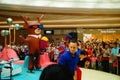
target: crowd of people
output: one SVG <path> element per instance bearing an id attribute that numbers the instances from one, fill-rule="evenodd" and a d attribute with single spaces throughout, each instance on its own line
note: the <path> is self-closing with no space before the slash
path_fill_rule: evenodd
<path id="1" fill-rule="evenodd" d="M 71 77 L 73 75 L 74 80 L 81 80 L 81 77 L 77 77 L 79 76 L 75 75 L 79 73 L 76 73 L 77 69 L 76 65 L 77 66 L 85 68 L 88 68 L 98 70 L 96 69 L 103 71 L 112 73 L 117 74 L 117 69 L 118 65 L 117 56 L 120 52 L 119 52 L 120 50 L 119 41 L 117 42 L 118 41 L 110 42 L 95 42 L 97 41 L 89 42 L 89 41 L 85 43 L 84 43 L 80 41 L 77 42 L 70 40 L 70 42 L 64 42 L 64 41 L 56 45 L 55 43 L 51 43 L 47 50 L 48 50 L 49 58 L 50 56 L 51 61 L 57 62 L 59 64 L 56 67 L 61 65 L 66 67 L 70 70 L 72 74 Z M 49 67 L 49 66 L 44 69 L 41 76 L 40 75 L 40 80 L 46 78 L 47 78 L 47 80 L 51 79 L 50 75 L 53 76 L 52 74 L 54 73 L 55 74 L 53 75 L 58 74 L 54 68 L 53 70 L 52 65 L 49 65 L 52 67 Z M 49 76 L 48 73 L 48 72 L 50 72 Z M 60 77 L 59 75 L 58 77 Z M 52 79 L 54 79 L 53 77 Z M 81 76 L 81 73 L 80 74 Z M 47 77 L 44 77 L 45 76 Z"/>
<path id="2" fill-rule="evenodd" d="M 98 42 L 94 40 L 92 41 L 83 42 L 79 40 L 77 42 L 78 46 L 78 50 L 82 50 L 80 51 L 78 51 L 80 55 L 79 56 L 79 62 L 76 64 L 80 67 L 92 69 L 99 70 L 111 73 L 117 74 L 117 69 L 118 65 L 117 60 L 117 55 L 120 54 L 120 44 L 119 40 L 114 41 Z M 66 51 L 69 50 L 68 43 L 69 42 L 63 41 L 55 43 L 54 41 L 50 42 L 49 41 L 49 45 L 46 49 L 46 52 L 48 52 L 48 55 L 51 61 L 54 62 L 55 62 L 59 63 L 61 55 Z M 21 45 L 17 46 L 14 46 L 12 47 L 16 52 L 20 59 L 24 60 L 24 59 L 28 52 L 28 48 L 27 45 Z"/>
<path id="3" fill-rule="evenodd" d="M 111 73 L 117 74 L 117 69 L 118 65 L 117 56 L 120 52 L 120 44 L 119 40 L 114 41 L 98 42 L 94 40 L 95 41 L 92 41 L 82 42 L 78 40 L 78 51 L 79 49 L 83 51 L 81 51 L 79 56 L 80 58 L 80 59 L 77 65 L 80 67 L 92 69 L 99 70 Z M 61 41 L 60 43 L 56 43 L 52 42 L 47 49 L 47 51 L 49 54 L 50 60 L 55 62 L 59 62 L 59 60 L 62 54 L 69 49 L 68 47 L 68 43 L 65 41 Z M 84 58 L 81 58 L 82 57 Z"/>

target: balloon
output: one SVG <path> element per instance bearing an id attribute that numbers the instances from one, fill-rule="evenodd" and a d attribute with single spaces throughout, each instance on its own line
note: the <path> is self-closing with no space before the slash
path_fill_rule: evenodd
<path id="1" fill-rule="evenodd" d="M 4 35 L 5 31 L 6 30 L 2 30 L 1 32 L 1 36 L 5 36 L 5 33 Z"/>
<path id="2" fill-rule="evenodd" d="M 4 34 L 7 35 L 9 34 L 9 31 L 7 30 L 5 30 Z"/>
<path id="3" fill-rule="evenodd" d="M 7 30 L 2 30 L 1 32 L 1 36 L 5 36 L 9 34 L 9 31 Z"/>
<path id="4" fill-rule="evenodd" d="M 15 24 L 14 26 L 16 30 L 19 30 L 20 29 L 20 25 L 19 24 Z"/>
<path id="5" fill-rule="evenodd" d="M 48 41 L 48 38 L 45 36 L 44 35 L 41 39 L 41 40 Z"/>
<path id="6" fill-rule="evenodd" d="M 73 36 L 69 34 L 67 35 L 69 39 L 73 38 L 71 37 Z"/>
<path id="7" fill-rule="evenodd" d="M 68 35 L 67 37 L 66 35 L 65 40 L 67 40 L 68 42 L 69 39 Z"/>
<path id="8" fill-rule="evenodd" d="M 12 18 L 8 18 L 7 21 L 8 24 L 11 24 L 12 22 Z"/>

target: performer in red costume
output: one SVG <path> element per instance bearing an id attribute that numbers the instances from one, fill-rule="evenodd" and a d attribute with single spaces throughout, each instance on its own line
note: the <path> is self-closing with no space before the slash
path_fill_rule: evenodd
<path id="1" fill-rule="evenodd" d="M 40 69 L 41 67 L 40 63 L 39 65 L 40 57 L 41 50 L 40 45 L 43 43 L 40 42 L 41 38 L 41 29 L 43 29 L 43 25 L 41 24 L 40 23 L 41 19 L 42 21 L 43 16 L 42 14 L 42 16 L 38 18 L 38 22 L 30 23 L 28 22 L 28 18 L 21 16 L 25 23 L 24 26 L 25 30 L 26 29 L 28 36 L 27 35 L 26 39 L 22 36 L 21 35 L 19 36 L 23 42 L 28 43 L 28 50 L 29 48 L 28 57 L 29 55 L 28 69 L 31 73 L 32 71 L 34 68 L 35 67 L 36 69 Z"/>

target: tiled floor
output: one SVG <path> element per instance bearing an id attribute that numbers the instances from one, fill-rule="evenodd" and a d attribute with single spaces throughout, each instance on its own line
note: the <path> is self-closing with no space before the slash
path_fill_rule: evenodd
<path id="1" fill-rule="evenodd" d="M 94 70 L 90 69 L 87 69 L 81 68 L 82 72 L 82 80 L 120 80 L 120 76 L 109 73 L 108 73 L 101 71 Z M 13 76 L 12 80 L 39 80 L 40 75 L 43 69 L 43 68 L 38 71 L 36 70 L 32 71 L 35 73 L 29 73 L 27 72 L 27 68 L 23 68 L 21 73 L 18 74 Z"/>
<path id="2" fill-rule="evenodd" d="M 96 70 L 88 69 L 81 68 L 82 72 L 82 80 L 120 80 L 120 76 L 110 73 L 108 73 L 101 71 Z"/>

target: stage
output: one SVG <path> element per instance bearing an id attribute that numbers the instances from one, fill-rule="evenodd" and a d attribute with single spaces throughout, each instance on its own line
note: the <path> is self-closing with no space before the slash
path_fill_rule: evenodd
<path id="1" fill-rule="evenodd" d="M 82 80 L 120 80 L 120 76 L 109 73 L 104 72 L 90 69 L 79 68 L 82 70 Z M 39 80 L 39 78 L 43 69 L 42 67 L 40 70 L 36 70 L 32 71 L 35 73 L 29 73 L 27 72 L 27 68 L 22 68 L 22 72 L 18 74 L 14 75 L 13 75 L 12 79 L 15 80 L 24 80 L 22 79 L 29 80 Z M 10 78 L 8 77 L 7 77 L 8 79 Z M 22 66 L 24 65 L 19 65 Z"/>
<path id="2" fill-rule="evenodd" d="M 81 68 L 82 72 L 82 80 L 120 80 L 120 74 L 119 76 L 111 73 L 108 73 L 101 71 L 96 70 L 88 69 Z"/>

